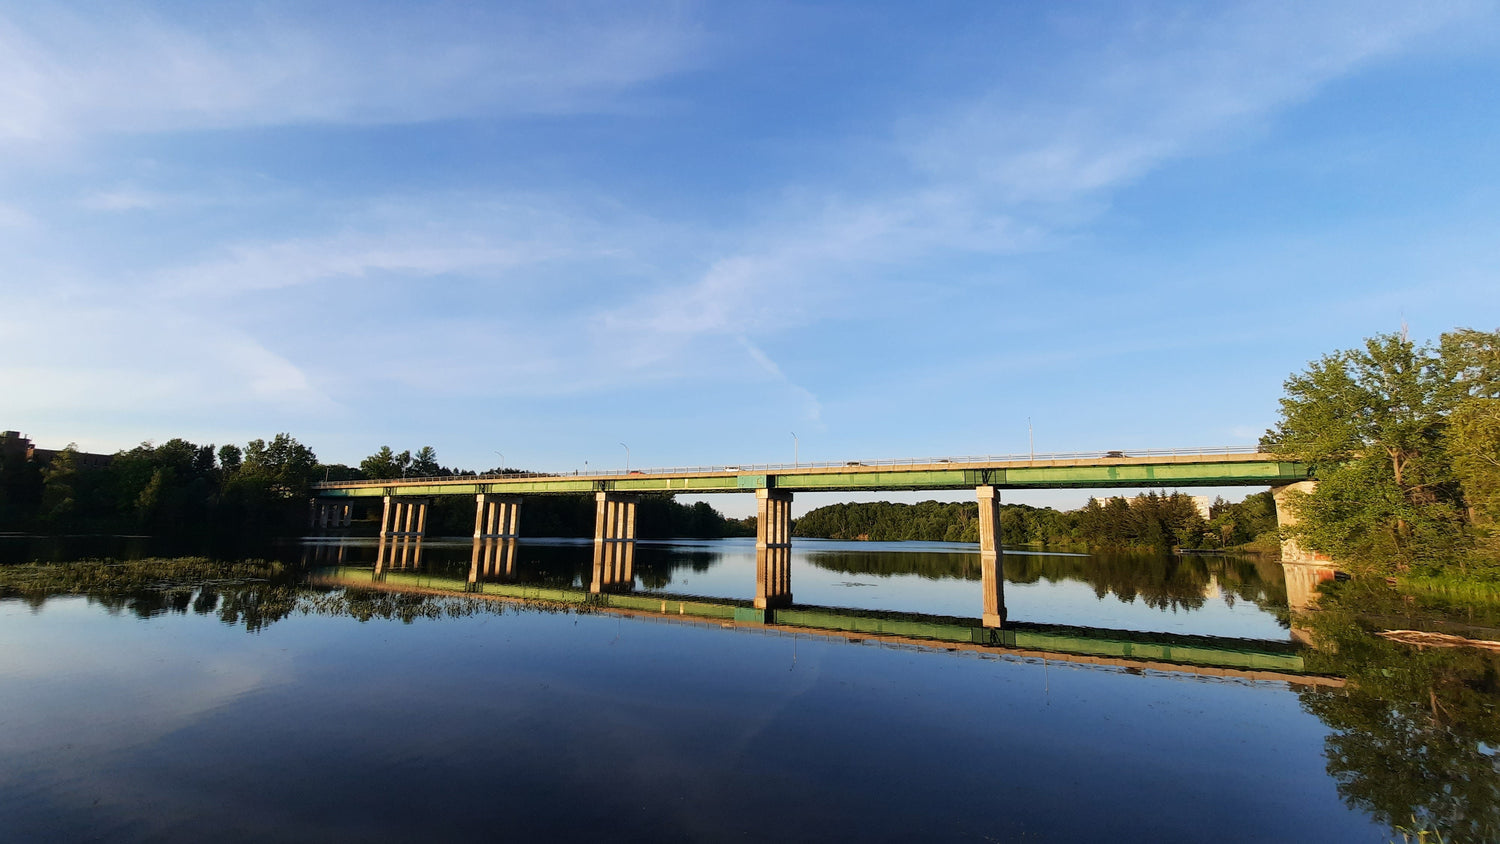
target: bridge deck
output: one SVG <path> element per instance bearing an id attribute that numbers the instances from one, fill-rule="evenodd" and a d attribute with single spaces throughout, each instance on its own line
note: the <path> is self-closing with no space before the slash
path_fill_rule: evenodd
<path id="1" fill-rule="evenodd" d="M 1130 455 L 1044 456 L 1036 458 L 967 458 L 813 465 L 660 469 L 613 473 L 547 475 L 530 473 L 496 475 L 316 483 L 312 489 L 319 497 L 423 496 L 473 495 L 482 493 L 528 495 L 609 492 L 671 492 L 676 493 L 751 492 L 765 487 L 788 491 L 962 490 L 987 485 L 1013 489 L 1229 486 L 1264 486 L 1308 479 L 1307 467 L 1253 451 L 1215 453 L 1203 452 Z"/>

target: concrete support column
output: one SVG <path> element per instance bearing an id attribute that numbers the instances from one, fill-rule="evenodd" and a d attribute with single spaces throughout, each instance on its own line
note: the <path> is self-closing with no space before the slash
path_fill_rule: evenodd
<path id="1" fill-rule="evenodd" d="M 519 537 L 519 513 L 521 497 L 489 494 L 478 494 L 476 498 L 475 539 L 513 539 Z"/>
<path id="2" fill-rule="evenodd" d="M 1000 508 L 1000 496 L 996 486 L 978 486 L 980 556 L 983 605 L 982 624 L 986 627 L 1002 627 L 1007 616 L 1004 598 L 1003 555 Z"/>
<path id="3" fill-rule="evenodd" d="M 596 493 L 596 521 L 595 542 L 630 542 L 635 540 L 637 497 L 605 492 Z"/>
<path id="4" fill-rule="evenodd" d="M 764 488 L 756 490 L 757 502 L 757 549 L 776 547 L 789 547 L 791 542 L 791 503 L 793 499 L 792 493 Z"/>
<path id="5" fill-rule="evenodd" d="M 1317 489 L 1316 480 L 1306 480 L 1271 488 L 1277 516 L 1278 526 L 1284 530 L 1298 524 L 1298 519 L 1292 508 L 1291 499 L 1298 495 L 1310 495 Z M 1295 539 L 1288 537 L 1281 540 L 1281 562 L 1286 563 L 1302 564 L 1315 563 L 1328 563 L 1332 560 L 1326 555 L 1303 549 Z"/>
<path id="6" fill-rule="evenodd" d="M 384 538 L 420 538 L 424 535 L 428 508 L 430 500 L 426 499 L 385 496 L 382 516 L 380 536 Z"/>

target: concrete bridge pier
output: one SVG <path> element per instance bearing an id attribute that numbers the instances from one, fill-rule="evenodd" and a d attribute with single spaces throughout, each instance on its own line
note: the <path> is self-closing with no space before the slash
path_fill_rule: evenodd
<path id="1" fill-rule="evenodd" d="M 415 569 L 420 567 L 421 553 L 421 540 L 425 533 L 425 526 L 430 499 L 386 495 L 384 501 L 375 572 L 376 579 L 380 579 L 388 569 Z"/>
<path id="2" fill-rule="evenodd" d="M 789 547 L 791 542 L 791 505 L 793 498 L 792 493 L 770 489 L 762 488 L 756 490 L 757 502 L 757 549 L 775 547 Z"/>
<path id="3" fill-rule="evenodd" d="M 638 501 L 637 497 L 600 491 L 596 496 L 596 525 L 594 543 L 593 577 L 590 587 L 592 593 L 627 590 L 633 587 L 634 580 L 633 567 L 636 532 L 636 513 Z"/>
<path id="4" fill-rule="evenodd" d="M 787 607 L 792 604 L 790 561 L 791 557 L 791 505 L 793 496 L 791 492 L 763 488 L 757 490 L 757 531 L 756 554 L 757 586 L 753 606 L 761 610 Z"/>
<path id="5" fill-rule="evenodd" d="M 310 510 L 309 527 L 326 529 L 331 528 L 348 528 L 352 523 L 353 504 L 347 502 L 329 501 L 314 498 L 310 503 Z"/>
<path id="6" fill-rule="evenodd" d="M 509 496 L 481 493 L 476 496 L 476 511 L 474 535 L 476 539 L 514 539 L 519 537 L 519 512 L 522 499 L 518 496 Z"/>
<path id="7" fill-rule="evenodd" d="M 1007 615 L 1004 598 L 1003 555 L 999 492 L 995 486 L 985 485 L 976 489 L 979 506 L 979 527 L 983 604 L 982 624 L 986 627 L 1003 627 Z"/>
<path id="8" fill-rule="evenodd" d="M 425 535 L 425 526 L 430 499 L 424 498 L 402 497 L 385 495 L 380 534 L 383 537 L 419 537 Z"/>

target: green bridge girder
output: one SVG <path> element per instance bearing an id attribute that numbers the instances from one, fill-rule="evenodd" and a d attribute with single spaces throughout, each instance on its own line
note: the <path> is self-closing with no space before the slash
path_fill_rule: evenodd
<path id="1" fill-rule="evenodd" d="M 603 492 L 664 493 L 752 492 L 765 487 L 793 492 L 834 491 L 960 490 L 989 485 L 1010 489 L 1262 486 L 1292 483 L 1310 478 L 1306 465 L 1272 459 L 1259 454 L 1151 458 L 1108 458 L 984 464 L 931 463 L 903 465 L 824 467 L 762 471 L 701 471 L 636 473 L 599 476 L 528 476 L 375 481 L 314 484 L 314 493 L 321 498 L 471 496 L 483 493 L 518 495 L 573 494 Z"/>

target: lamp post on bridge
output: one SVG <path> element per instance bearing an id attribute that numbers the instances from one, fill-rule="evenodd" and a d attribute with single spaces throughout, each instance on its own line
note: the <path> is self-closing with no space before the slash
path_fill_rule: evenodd
<path id="1" fill-rule="evenodd" d="M 499 474 L 503 475 L 505 468 L 505 458 L 502 452 L 494 451 L 494 452 L 499 458 Z"/>
<path id="2" fill-rule="evenodd" d="M 798 467 L 800 462 L 799 455 L 799 439 L 794 431 L 790 432 L 794 440 L 794 468 Z"/>
<path id="3" fill-rule="evenodd" d="M 625 450 L 626 457 L 625 462 L 625 471 L 627 475 L 629 473 L 630 457 L 630 450 L 629 446 L 622 442 L 620 444 Z"/>

